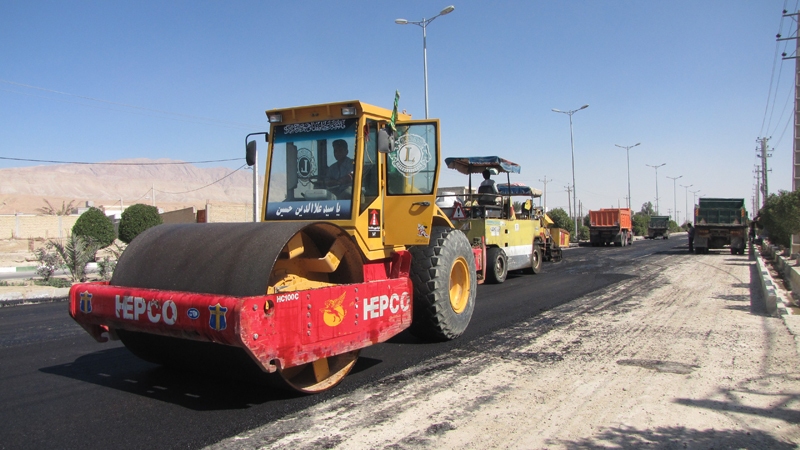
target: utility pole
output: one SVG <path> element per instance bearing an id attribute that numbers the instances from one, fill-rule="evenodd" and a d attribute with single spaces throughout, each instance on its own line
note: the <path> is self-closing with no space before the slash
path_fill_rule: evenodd
<path id="1" fill-rule="evenodd" d="M 659 165 L 652 165 L 646 164 L 647 166 L 652 167 L 655 169 L 656 181 L 656 215 L 659 215 L 659 201 L 658 186 L 658 182 L 657 169 L 667 164 L 663 163 Z"/>
<path id="2" fill-rule="evenodd" d="M 696 196 L 700 191 L 701 190 L 698 190 L 694 191 L 689 191 L 693 193 L 693 204 L 692 213 L 692 217 L 694 217 L 694 211 L 697 204 Z"/>
<path id="3" fill-rule="evenodd" d="M 795 27 L 795 35 L 783 39 L 779 33 L 776 37 L 778 41 L 795 40 L 796 46 L 795 55 L 789 56 L 784 52 L 782 55 L 782 60 L 795 59 L 795 102 L 794 133 L 793 150 L 794 154 L 793 175 L 793 183 L 792 187 L 793 191 L 797 190 L 799 186 L 800 174 L 800 97 L 800 64 L 797 60 L 800 55 L 800 42 L 799 35 L 800 27 Z M 783 17 L 793 17 L 796 23 L 799 15 L 800 17 L 800 12 L 790 14 L 787 10 L 783 10 Z M 766 171 L 766 166 L 762 165 L 762 170 Z M 764 199 L 766 202 L 766 195 Z"/>
<path id="4" fill-rule="evenodd" d="M 800 64 L 797 60 L 800 55 L 800 25 L 795 27 L 795 36 L 787 38 L 781 38 L 780 33 L 776 37 L 778 41 L 795 39 L 796 47 L 794 56 L 789 56 L 785 53 L 782 54 L 783 60 L 791 59 L 795 59 L 795 103 L 793 153 L 792 187 L 793 191 L 797 191 L 800 186 L 800 102 Z M 796 254 L 800 249 L 800 234 L 793 234 L 791 240 L 791 254 Z M 787 10 L 783 10 L 783 17 L 793 17 L 796 24 L 800 12 L 789 14 Z M 762 157 L 762 167 L 765 181 L 767 169 L 766 159 Z M 766 193 L 762 199 L 766 202 L 767 198 Z M 766 181 L 764 184 L 764 191 L 766 192 Z"/>
<path id="5" fill-rule="evenodd" d="M 761 206 L 761 200 L 760 196 L 761 190 L 761 166 L 756 165 L 754 170 L 756 186 L 755 187 L 755 194 L 754 211 L 760 210 Z"/>
<path id="6" fill-rule="evenodd" d="M 547 183 L 548 181 L 553 181 L 552 179 L 548 180 L 546 176 L 545 175 L 544 180 L 539 179 L 541 180 L 538 181 L 543 182 L 544 186 L 543 193 L 543 197 L 544 203 L 543 210 L 546 214 L 547 210 L 547 204 L 546 206 L 547 198 Z"/>
<path id="7" fill-rule="evenodd" d="M 673 180 L 673 201 L 674 205 L 672 210 L 674 211 L 676 216 L 675 219 L 676 224 L 678 221 L 677 216 L 676 195 L 676 180 L 682 178 L 682 176 L 674 177 L 668 177 L 670 176 L 666 177 Z"/>
<path id="8" fill-rule="evenodd" d="M 761 189 L 764 199 L 766 200 L 769 194 L 768 187 L 768 182 L 767 173 L 770 171 L 767 167 L 767 158 L 773 155 L 768 152 L 767 142 L 771 138 L 760 138 L 756 141 L 760 143 L 760 145 L 756 150 L 757 156 L 761 158 L 761 176 Z"/>
<path id="9" fill-rule="evenodd" d="M 569 185 L 564 187 L 567 190 L 568 194 L 568 205 L 569 213 L 571 218 L 574 218 L 572 211 L 571 199 L 570 198 L 571 192 L 571 188 Z"/>
<path id="10" fill-rule="evenodd" d="M 685 198 L 684 223 L 689 221 L 688 220 L 688 188 L 694 186 L 692 185 L 687 185 L 689 186 L 682 185 L 680 186 L 685 188 Z"/>

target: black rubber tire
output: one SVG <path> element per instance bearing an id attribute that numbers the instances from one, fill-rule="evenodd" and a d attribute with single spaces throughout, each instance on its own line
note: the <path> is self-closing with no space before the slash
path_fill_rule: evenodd
<path id="1" fill-rule="evenodd" d="M 533 274 L 537 274 L 541 271 L 542 267 L 543 259 L 542 255 L 543 253 L 540 245 L 534 245 L 534 250 L 531 256 L 531 267 L 524 270 L 525 273 Z"/>
<path id="2" fill-rule="evenodd" d="M 735 248 L 731 247 L 730 252 L 731 255 L 736 255 L 738 252 L 739 251 Z"/>
<path id="3" fill-rule="evenodd" d="M 487 249 L 487 273 L 486 271 L 487 282 L 491 284 L 501 284 L 506 280 L 508 272 L 508 263 L 506 254 L 500 247 L 491 247 Z"/>
<path id="4" fill-rule="evenodd" d="M 438 341 L 452 340 L 464 333 L 471 319 L 474 310 L 477 286 L 477 278 L 474 257 L 469 241 L 463 232 L 446 227 L 437 226 L 432 229 L 429 246 L 414 246 L 409 249 L 412 255 L 411 276 L 414 289 L 413 320 L 409 331 L 416 337 L 427 340 Z M 458 314 L 453 308 L 450 297 L 451 272 L 459 260 L 467 266 L 468 271 L 466 303 L 462 311 Z"/>

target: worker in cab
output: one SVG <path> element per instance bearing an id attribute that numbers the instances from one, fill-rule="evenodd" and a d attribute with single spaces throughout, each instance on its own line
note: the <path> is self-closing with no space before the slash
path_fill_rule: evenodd
<path id="1" fill-rule="evenodd" d="M 489 193 L 498 194 L 499 192 L 497 187 L 495 181 L 491 179 L 491 173 L 489 169 L 487 169 L 482 172 L 484 179 L 480 185 L 479 189 L 479 193 Z"/>
<path id="2" fill-rule="evenodd" d="M 335 163 L 328 167 L 325 179 L 327 189 L 339 199 L 346 199 L 352 196 L 353 173 L 354 169 L 354 161 L 348 155 L 348 146 L 346 141 L 342 139 L 338 139 L 333 141 L 332 145 L 334 150 Z"/>

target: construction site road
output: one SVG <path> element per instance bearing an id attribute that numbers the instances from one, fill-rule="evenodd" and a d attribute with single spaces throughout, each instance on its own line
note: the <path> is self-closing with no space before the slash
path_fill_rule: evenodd
<path id="1" fill-rule="evenodd" d="M 540 275 L 510 275 L 505 284 L 480 286 L 474 317 L 464 337 L 442 344 L 425 344 L 404 333 L 384 344 L 365 349 L 354 371 L 341 385 L 320 395 L 299 397 L 263 389 L 258 377 L 214 372 L 200 376 L 160 368 L 136 359 L 117 343 L 97 344 L 68 318 L 65 303 L 0 308 L 0 372 L 4 427 L 0 448 L 84 448 L 88 446 L 227 449 L 278 448 L 454 448 L 741 448 L 792 449 L 800 439 L 800 361 L 794 340 L 780 318 L 766 316 L 753 261 L 746 256 L 733 256 L 725 249 L 702 255 L 689 254 L 684 235 L 667 240 L 637 241 L 629 247 L 573 248 L 565 252 L 563 263 L 546 265 Z"/>

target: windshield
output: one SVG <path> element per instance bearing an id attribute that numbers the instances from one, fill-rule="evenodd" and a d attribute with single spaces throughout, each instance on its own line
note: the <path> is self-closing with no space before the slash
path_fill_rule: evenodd
<path id="1" fill-rule="evenodd" d="M 273 147 L 269 178 L 267 204 L 265 215 L 266 220 L 346 219 L 350 217 L 352 204 L 354 162 L 356 142 L 357 119 L 337 119 L 279 126 L 273 127 Z"/>

